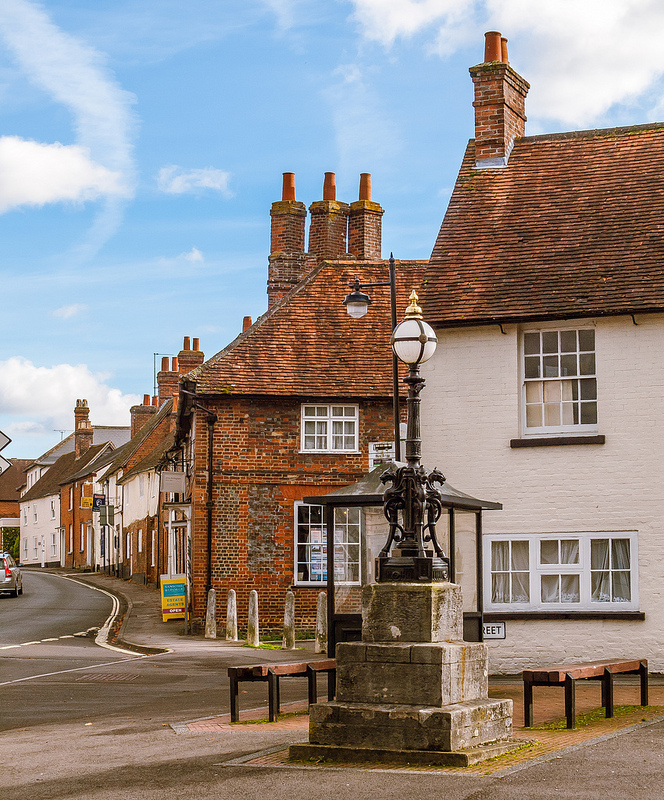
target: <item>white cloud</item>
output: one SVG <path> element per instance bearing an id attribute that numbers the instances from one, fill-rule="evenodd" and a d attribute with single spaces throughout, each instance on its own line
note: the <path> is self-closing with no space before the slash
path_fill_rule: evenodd
<path id="1" fill-rule="evenodd" d="M 352 63 L 339 65 L 333 72 L 334 83 L 323 93 L 331 107 L 337 147 L 340 159 L 339 172 L 346 174 L 355 174 L 367 171 L 376 172 L 381 162 L 395 157 L 399 146 L 397 127 L 384 110 L 378 97 L 365 77 L 367 71 Z"/>
<path id="2" fill-rule="evenodd" d="M 124 191 L 120 174 L 90 160 L 88 149 L 79 145 L 43 144 L 33 141 L 27 141 L 15 136 L 0 137 L 0 213 L 25 205 L 39 206 L 58 201 L 83 201 L 95 199 L 101 195 L 120 194 Z"/>
<path id="3" fill-rule="evenodd" d="M 617 104 L 631 104 L 645 97 L 664 73 L 664 62 L 661 57 L 661 31 L 664 26 L 664 6 L 657 0 L 582 0 L 466 0 L 465 4 L 454 0 L 351 0 L 355 8 L 354 17 L 365 37 L 389 47 L 399 37 L 409 38 L 419 34 L 428 39 L 428 46 L 442 56 L 449 56 L 462 46 L 475 45 L 479 62 L 483 55 L 483 31 L 498 30 L 513 40 L 510 56 L 514 66 L 531 84 L 528 106 L 529 116 L 576 126 L 592 125 Z M 656 100 L 647 113 L 651 116 L 662 108 Z"/>
<path id="4" fill-rule="evenodd" d="M 212 189 L 220 192 L 226 197 L 232 197 L 232 193 L 229 188 L 230 173 L 222 170 L 210 167 L 193 169 L 186 171 L 181 167 L 174 165 L 169 165 L 160 169 L 157 178 L 158 188 L 165 193 L 176 194 L 188 193 L 203 189 Z"/>
<path id="5" fill-rule="evenodd" d="M 188 261 L 193 262 L 201 262 L 205 261 L 203 253 L 194 246 L 191 251 L 181 254 L 181 257 Z"/>
<path id="6" fill-rule="evenodd" d="M 93 233 L 94 247 L 98 246 L 113 233 L 119 221 L 117 210 L 118 194 L 131 195 L 134 187 L 134 169 L 131 140 L 133 95 L 121 89 L 105 64 L 101 54 L 53 24 L 41 6 L 28 0 L 4 0 L 0 5 L 0 37 L 29 80 L 44 91 L 55 101 L 64 105 L 73 115 L 78 145 L 86 149 L 72 150 L 61 148 L 60 158 L 67 156 L 77 159 L 80 180 L 83 163 L 87 162 L 84 184 L 91 196 L 109 195 L 108 206 L 101 213 Z M 72 198 L 55 194 L 45 202 Z M 90 196 L 78 197 L 74 199 L 90 199 Z M 57 145 L 44 145 L 51 148 L 62 147 Z"/>
<path id="7" fill-rule="evenodd" d="M 93 424 L 106 425 L 129 425 L 129 408 L 141 401 L 137 395 L 123 394 L 120 390 L 107 386 L 107 375 L 91 372 L 86 365 L 59 364 L 52 367 L 38 367 L 30 361 L 19 357 L 13 357 L 0 363 L 0 414 L 17 419 L 12 425 L 23 425 L 27 422 L 39 426 L 43 426 L 44 430 L 69 429 L 73 428 L 73 410 L 77 398 L 87 398 L 90 409 L 90 417 Z M 7 431 L 13 426 L 5 425 Z"/>
<path id="8" fill-rule="evenodd" d="M 56 309 L 52 312 L 53 316 L 63 319 L 69 319 L 88 309 L 86 304 L 71 304 Z"/>

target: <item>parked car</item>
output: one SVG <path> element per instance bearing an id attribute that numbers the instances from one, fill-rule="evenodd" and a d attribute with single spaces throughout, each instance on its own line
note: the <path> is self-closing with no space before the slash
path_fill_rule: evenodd
<path id="1" fill-rule="evenodd" d="M 8 592 L 15 597 L 23 593 L 22 574 L 20 570 L 10 553 L 0 553 L 0 592 Z"/>

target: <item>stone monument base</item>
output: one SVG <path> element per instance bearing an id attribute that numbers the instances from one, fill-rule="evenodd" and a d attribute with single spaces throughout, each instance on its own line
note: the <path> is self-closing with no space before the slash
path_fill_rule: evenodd
<path id="1" fill-rule="evenodd" d="M 289 760 L 298 762 L 315 761 L 319 763 L 323 761 L 351 764 L 394 764 L 403 765 L 465 767 L 508 753 L 523 746 L 523 742 L 494 742 L 467 749 L 455 751 L 398 750 L 371 748 L 364 748 L 314 744 L 306 743 L 291 745 L 289 749 Z"/>
<path id="2" fill-rule="evenodd" d="M 476 699 L 440 707 L 391 704 L 330 702 L 312 705 L 310 709 L 309 726 L 310 742 L 325 745 L 393 750 L 435 750 L 454 751 L 475 747 L 481 744 L 507 740 L 512 735 L 512 701 L 503 699 Z"/>

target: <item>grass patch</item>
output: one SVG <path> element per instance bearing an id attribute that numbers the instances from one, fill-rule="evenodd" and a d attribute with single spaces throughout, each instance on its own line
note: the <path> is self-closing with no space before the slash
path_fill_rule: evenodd
<path id="1" fill-rule="evenodd" d="M 281 644 L 273 644 L 262 642 L 257 646 L 254 646 L 246 642 L 242 644 L 243 647 L 247 647 L 252 649 L 275 650 L 282 650 Z"/>
<path id="2" fill-rule="evenodd" d="M 605 710 L 602 706 L 591 711 L 581 714 L 577 714 L 575 719 L 576 725 L 575 729 L 591 725 L 605 719 Z M 623 717 L 633 713 L 638 710 L 642 713 L 650 711 L 656 711 L 658 707 L 653 706 L 627 705 L 618 705 L 614 707 L 614 717 Z M 564 717 L 529 728 L 525 730 L 567 730 L 566 718 Z M 646 721 L 645 717 L 640 721 Z"/>

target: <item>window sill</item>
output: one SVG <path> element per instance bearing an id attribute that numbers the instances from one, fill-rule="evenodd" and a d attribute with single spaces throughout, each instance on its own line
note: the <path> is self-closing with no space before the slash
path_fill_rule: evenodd
<path id="1" fill-rule="evenodd" d="M 645 613 L 638 611 L 547 611 L 517 612 L 513 611 L 497 612 L 485 612 L 482 619 L 487 622 L 492 622 L 512 620 L 587 620 L 598 619 L 631 621 L 636 620 L 645 620 Z"/>
<path id="2" fill-rule="evenodd" d="M 600 445 L 605 443 L 605 435 L 580 435 L 578 436 L 539 437 L 515 439 L 510 440 L 510 448 L 533 447 L 555 446 L 570 445 Z"/>

